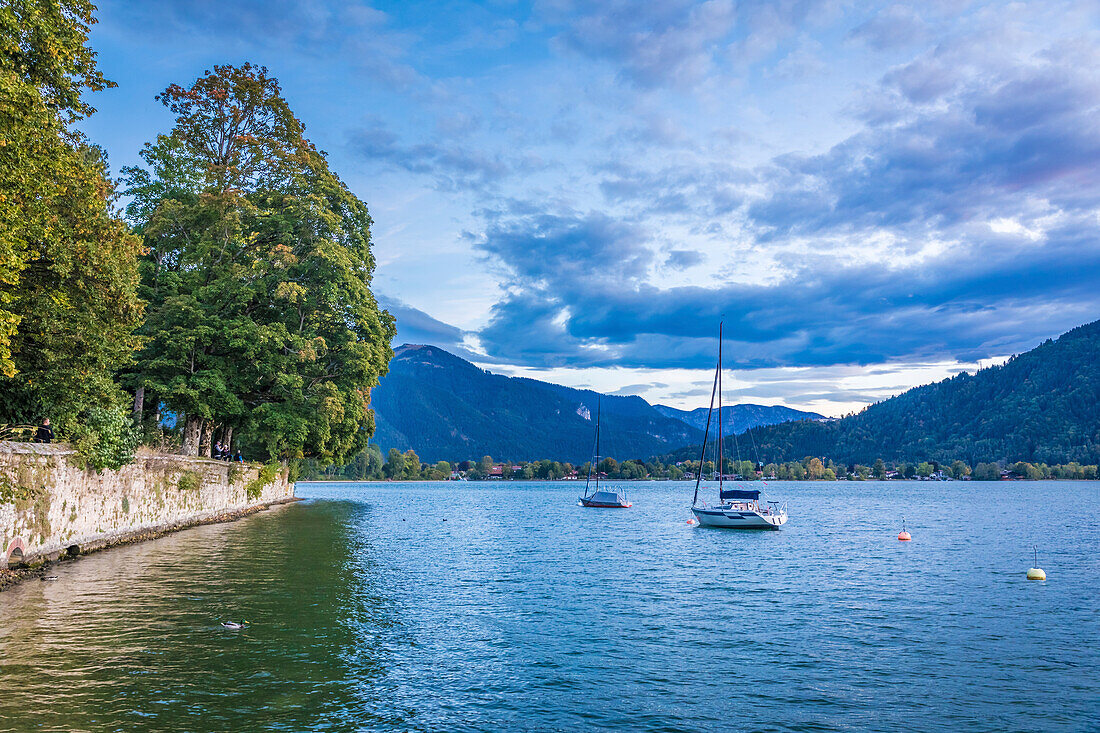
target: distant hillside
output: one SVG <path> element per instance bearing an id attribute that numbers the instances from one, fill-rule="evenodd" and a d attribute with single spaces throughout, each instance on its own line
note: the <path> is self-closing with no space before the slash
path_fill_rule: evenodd
<path id="1" fill-rule="evenodd" d="M 723 419 L 723 429 L 739 433 L 758 426 L 770 425 L 797 420 L 821 420 L 825 417 L 817 413 L 798 410 L 783 406 L 766 406 L 751 404 L 723 405 L 721 412 Z M 658 404 L 653 406 L 660 413 L 680 420 L 700 430 L 706 427 L 708 408 L 704 407 L 686 411 Z"/>
<path id="2" fill-rule="evenodd" d="M 476 459 L 486 454 L 498 459 L 517 460 L 552 459 L 581 463 L 591 458 L 598 393 L 588 390 L 578 390 L 534 380 L 495 375 L 441 349 L 430 346 L 403 345 L 396 350 L 387 375 L 371 393 L 377 428 L 373 441 L 382 448 L 414 449 L 424 461 Z M 658 412 L 641 397 L 602 396 L 602 453 L 622 459 L 643 458 L 701 441 L 702 431 Z"/>
<path id="3" fill-rule="evenodd" d="M 763 462 L 800 459 L 808 455 L 829 457 L 839 462 L 865 464 L 878 458 L 901 461 L 965 459 L 970 465 L 983 461 L 1066 463 L 1073 461 L 1092 464 L 1100 462 L 1100 320 L 1080 327 L 1009 360 L 1006 364 L 919 387 L 871 406 L 856 415 L 832 422 L 804 421 L 753 429 L 753 435 Z M 691 458 L 692 450 L 675 452 L 676 458 Z"/>

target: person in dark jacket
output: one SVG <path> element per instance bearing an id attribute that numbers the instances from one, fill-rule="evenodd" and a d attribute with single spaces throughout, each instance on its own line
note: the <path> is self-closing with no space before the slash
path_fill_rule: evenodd
<path id="1" fill-rule="evenodd" d="M 51 443 L 54 436 L 49 418 L 45 418 L 41 426 L 37 430 L 35 434 L 34 442 L 41 443 Z"/>

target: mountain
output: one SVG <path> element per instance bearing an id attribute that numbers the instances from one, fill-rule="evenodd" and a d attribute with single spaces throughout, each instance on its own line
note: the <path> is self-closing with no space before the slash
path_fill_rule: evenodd
<path id="1" fill-rule="evenodd" d="M 1100 320 L 1075 329 L 1011 359 L 1007 363 L 913 389 L 864 409 L 858 414 L 831 422 L 801 421 L 754 429 L 753 436 L 763 462 L 797 460 L 809 455 L 830 458 L 839 462 L 868 464 L 878 458 L 890 461 L 963 460 L 970 464 L 991 462 L 1100 463 Z M 669 457 L 679 460 L 692 457 L 692 450 L 681 450 Z"/>
<path id="2" fill-rule="evenodd" d="M 640 397 L 602 396 L 590 390 L 578 390 L 530 379 L 495 375 L 437 347 L 406 344 L 396 349 L 388 373 L 370 395 L 376 418 L 376 432 L 372 440 L 382 448 L 413 449 L 425 461 L 477 459 L 484 455 L 510 460 L 556 459 L 580 464 L 591 459 L 597 401 L 602 400 L 601 454 L 623 459 L 648 457 L 701 441 L 703 432 L 677 419 L 664 415 Z"/>
<path id="3" fill-rule="evenodd" d="M 721 410 L 724 429 L 739 433 L 758 426 L 770 425 L 797 420 L 826 420 L 824 416 L 817 413 L 798 410 L 783 406 L 765 406 L 752 404 L 724 405 Z M 687 411 L 658 404 L 653 406 L 660 414 L 678 419 L 687 424 L 700 430 L 704 430 L 707 422 L 708 409 L 703 407 Z M 712 422 L 712 430 L 716 426 Z"/>

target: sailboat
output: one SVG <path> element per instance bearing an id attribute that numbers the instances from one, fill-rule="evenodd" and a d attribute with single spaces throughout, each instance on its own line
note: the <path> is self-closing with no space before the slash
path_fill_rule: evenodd
<path id="1" fill-rule="evenodd" d="M 627 500 L 624 492 L 618 488 L 612 490 L 600 488 L 599 480 L 598 465 L 600 459 L 599 450 L 601 414 L 601 399 L 598 403 L 595 431 L 595 442 L 594 457 L 590 465 L 588 475 L 586 479 L 585 494 L 577 500 L 580 506 L 592 508 L 629 508 L 633 505 Z M 594 490 L 590 492 L 590 485 L 595 471 Z"/>
<path id="2" fill-rule="evenodd" d="M 722 420 L 722 359 L 723 325 L 720 323 L 718 359 L 711 400 L 701 452 L 694 496 L 691 510 L 701 526 L 746 529 L 762 529 L 777 530 L 788 520 L 786 506 L 770 501 L 760 502 L 761 491 L 756 489 L 733 488 L 729 489 L 724 488 L 725 471 Z M 716 464 L 718 469 L 718 504 L 714 506 L 698 501 L 711 420 L 714 412 L 716 393 L 718 404 L 718 443 Z"/>

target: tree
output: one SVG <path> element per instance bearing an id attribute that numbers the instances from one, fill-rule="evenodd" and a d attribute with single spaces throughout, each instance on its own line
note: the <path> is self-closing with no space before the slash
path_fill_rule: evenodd
<path id="1" fill-rule="evenodd" d="M 387 460 L 383 467 L 383 473 L 386 478 L 393 480 L 401 480 L 405 478 L 407 466 L 406 467 L 405 455 L 395 448 L 392 448 L 388 450 Z"/>
<path id="2" fill-rule="evenodd" d="M 393 317 L 379 308 L 369 287 L 374 267 L 368 210 L 329 169 L 326 158 L 304 136 L 304 130 L 265 68 L 216 66 L 187 88 L 171 84 L 158 98 L 176 117 L 173 129 L 141 151 L 147 167 L 125 169 L 132 201 L 126 212 L 149 251 L 142 265 L 143 294 L 149 304 L 145 344 L 129 380 L 138 395 L 148 390 L 182 417 L 184 453 L 207 452 L 214 430 L 242 429 L 253 452 L 292 461 L 308 456 L 339 463 L 363 448 L 374 428 L 368 395 L 392 357 Z"/>
<path id="3" fill-rule="evenodd" d="M 619 473 L 619 465 L 615 458 L 610 457 L 606 457 L 599 462 L 596 469 L 597 473 L 605 474 L 609 477 L 617 477 Z"/>
<path id="4" fill-rule="evenodd" d="M 491 456 L 485 454 L 477 464 L 476 472 L 479 478 L 487 478 L 490 474 L 494 464 Z"/>
<path id="5" fill-rule="evenodd" d="M 971 468 L 964 462 L 960 460 L 955 460 L 951 465 L 951 474 L 953 478 L 960 479 L 971 474 Z"/>
<path id="6" fill-rule="evenodd" d="M 994 463 L 979 463 L 975 468 L 973 474 L 973 479 L 981 481 L 994 481 L 1000 479 L 1000 467 Z"/>
<path id="7" fill-rule="evenodd" d="M 886 467 L 884 461 L 880 458 L 875 460 L 872 469 L 873 476 L 878 480 L 883 480 L 886 476 Z"/>
<path id="8" fill-rule="evenodd" d="M 933 472 L 933 467 L 931 463 L 927 462 L 922 462 L 916 466 L 916 475 L 923 478 L 930 477 Z"/>
<path id="9" fill-rule="evenodd" d="M 414 450 L 410 449 L 404 452 L 405 472 L 405 477 L 413 480 L 421 478 L 422 467 L 420 459 Z"/>
<path id="10" fill-rule="evenodd" d="M 807 475 L 810 480 L 821 480 L 824 476 L 825 468 L 821 460 L 816 457 L 808 457 L 808 459 L 804 461 Z"/>
<path id="11" fill-rule="evenodd" d="M 133 333 L 143 312 L 136 290 L 140 241 L 130 235 L 112 210 L 113 192 L 102 151 L 90 144 L 71 124 L 95 112 L 82 98 L 84 92 L 114 86 L 97 71 L 93 52 L 86 44 L 95 6 L 81 0 L 11 0 L 0 5 L 0 396 L 0 422 L 26 422 L 50 415 L 63 437 L 83 437 L 85 446 L 99 444 L 104 437 L 90 423 L 117 427 L 122 395 L 112 377 L 127 362 L 138 342 Z"/>

